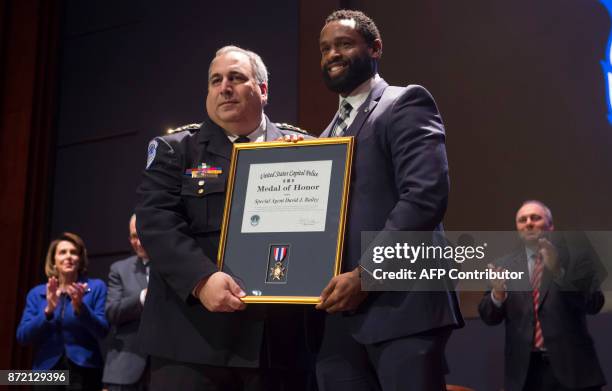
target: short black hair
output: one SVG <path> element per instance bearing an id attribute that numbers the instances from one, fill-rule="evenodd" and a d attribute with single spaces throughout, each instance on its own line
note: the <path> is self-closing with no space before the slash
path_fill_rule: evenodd
<path id="1" fill-rule="evenodd" d="M 360 11 L 354 10 L 341 9 L 335 11 L 326 18 L 325 24 L 336 21 L 343 20 L 355 20 L 356 24 L 355 28 L 362 36 L 368 45 L 368 46 L 372 47 L 376 39 L 381 39 L 380 33 L 376 25 L 372 19 Z"/>

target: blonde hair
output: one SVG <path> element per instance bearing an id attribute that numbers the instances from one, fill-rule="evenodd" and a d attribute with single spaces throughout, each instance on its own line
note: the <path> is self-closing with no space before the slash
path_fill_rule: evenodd
<path id="1" fill-rule="evenodd" d="M 53 277 L 59 278 L 58 273 L 55 267 L 55 255 L 58 244 L 63 241 L 67 241 L 71 243 L 76 247 L 79 257 L 78 276 L 84 276 L 87 271 L 88 262 L 87 253 L 84 242 L 78 235 L 68 232 L 64 232 L 56 239 L 51 242 L 48 249 L 45 260 L 45 273 L 48 278 Z"/>

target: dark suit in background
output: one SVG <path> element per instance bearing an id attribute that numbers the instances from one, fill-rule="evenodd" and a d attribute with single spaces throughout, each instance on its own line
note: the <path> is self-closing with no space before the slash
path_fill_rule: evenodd
<path id="1" fill-rule="evenodd" d="M 587 329 L 586 315 L 599 313 L 604 303 L 604 297 L 600 289 L 596 272 L 597 264 L 596 255 L 587 243 L 573 235 L 569 240 L 562 239 L 556 241 L 564 273 L 563 278 L 553 280 L 551 272 L 547 268 L 543 270 L 538 313 L 544 339 L 545 352 L 534 353 L 534 308 L 531 287 L 528 280 L 521 281 L 507 280 L 507 299 L 498 307 L 491 297 L 491 291 L 486 292 L 479 305 L 479 313 L 485 323 L 492 326 L 505 322 L 505 391 L 520 391 L 526 389 L 526 384 L 534 384 L 532 379 L 527 379 L 535 354 L 544 356 L 544 365 L 549 366 L 558 382 L 563 386 L 562 390 L 599 390 L 605 381 L 597 356 L 593 341 Z M 497 262 L 497 265 L 511 271 L 523 272 L 529 276 L 527 254 L 525 248 L 521 246 L 513 253 Z M 538 371 L 531 368 L 532 376 L 542 374 L 542 370 Z"/>
<path id="2" fill-rule="evenodd" d="M 517 231 L 523 242 L 514 252 L 496 262 L 494 267 L 522 273 L 530 278 L 518 280 L 505 280 L 505 286 L 500 286 L 500 281 L 492 280 L 492 290 L 498 294 L 494 300 L 491 289 L 486 292 L 479 305 L 480 316 L 487 325 L 496 325 L 504 322 L 506 330 L 505 357 L 505 390 L 510 391 L 533 390 L 599 390 L 605 382 L 592 339 L 587 328 L 586 314 L 597 314 L 604 305 L 604 297 L 599 285 L 606 277 L 598 256 L 584 234 L 575 232 L 555 233 L 550 210 L 541 201 L 531 200 L 523 203 L 516 217 Z M 537 258 L 554 258 L 544 265 L 539 290 L 537 316 L 534 307 L 534 282 Z M 535 336 L 537 319 L 541 325 L 543 343 Z"/>
<path id="3" fill-rule="evenodd" d="M 141 291 L 147 288 L 147 278 L 145 265 L 141 259 L 135 255 L 126 259 L 112 263 L 109 274 L 107 299 L 105 309 L 107 318 L 112 327 L 106 359 L 103 378 L 103 383 L 117 385 L 133 385 L 138 383 L 146 367 L 146 357 L 138 346 L 137 337 L 143 306 L 140 300 Z"/>

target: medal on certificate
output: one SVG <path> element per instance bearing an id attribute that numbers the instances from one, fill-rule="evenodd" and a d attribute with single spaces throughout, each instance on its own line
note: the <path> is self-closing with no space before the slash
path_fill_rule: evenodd
<path id="1" fill-rule="evenodd" d="M 287 279 L 289 245 L 271 245 L 268 258 L 267 269 L 268 270 L 267 274 L 266 283 L 286 283 Z"/>

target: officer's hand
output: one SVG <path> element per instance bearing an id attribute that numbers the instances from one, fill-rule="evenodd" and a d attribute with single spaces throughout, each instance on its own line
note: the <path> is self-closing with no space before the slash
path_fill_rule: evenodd
<path id="1" fill-rule="evenodd" d="M 292 134 L 290 135 L 285 135 L 278 138 L 274 141 L 281 141 L 297 143 L 298 141 L 302 141 L 304 140 L 304 136 L 299 134 Z"/>
<path id="2" fill-rule="evenodd" d="M 506 299 L 507 295 L 507 287 L 505 279 L 491 279 L 490 281 L 492 288 L 492 293 L 496 300 L 502 302 Z M 488 264 L 487 267 L 491 270 L 499 273 L 503 273 L 505 269 L 499 266 L 496 266 L 492 264 Z"/>
<path id="3" fill-rule="evenodd" d="M 198 297 L 202 304 L 211 312 L 233 312 L 239 310 L 244 310 L 247 306 L 239 299 L 247 294 L 245 293 L 229 274 L 221 272 L 215 272 L 208 278 L 198 293 Z"/>
<path id="4" fill-rule="evenodd" d="M 361 285 L 358 267 L 352 271 L 335 276 L 324 289 L 321 294 L 321 302 L 316 307 L 316 309 L 327 311 L 329 313 L 333 313 L 341 311 L 348 311 L 356 309 L 367 296 L 367 292 L 361 291 Z"/>

